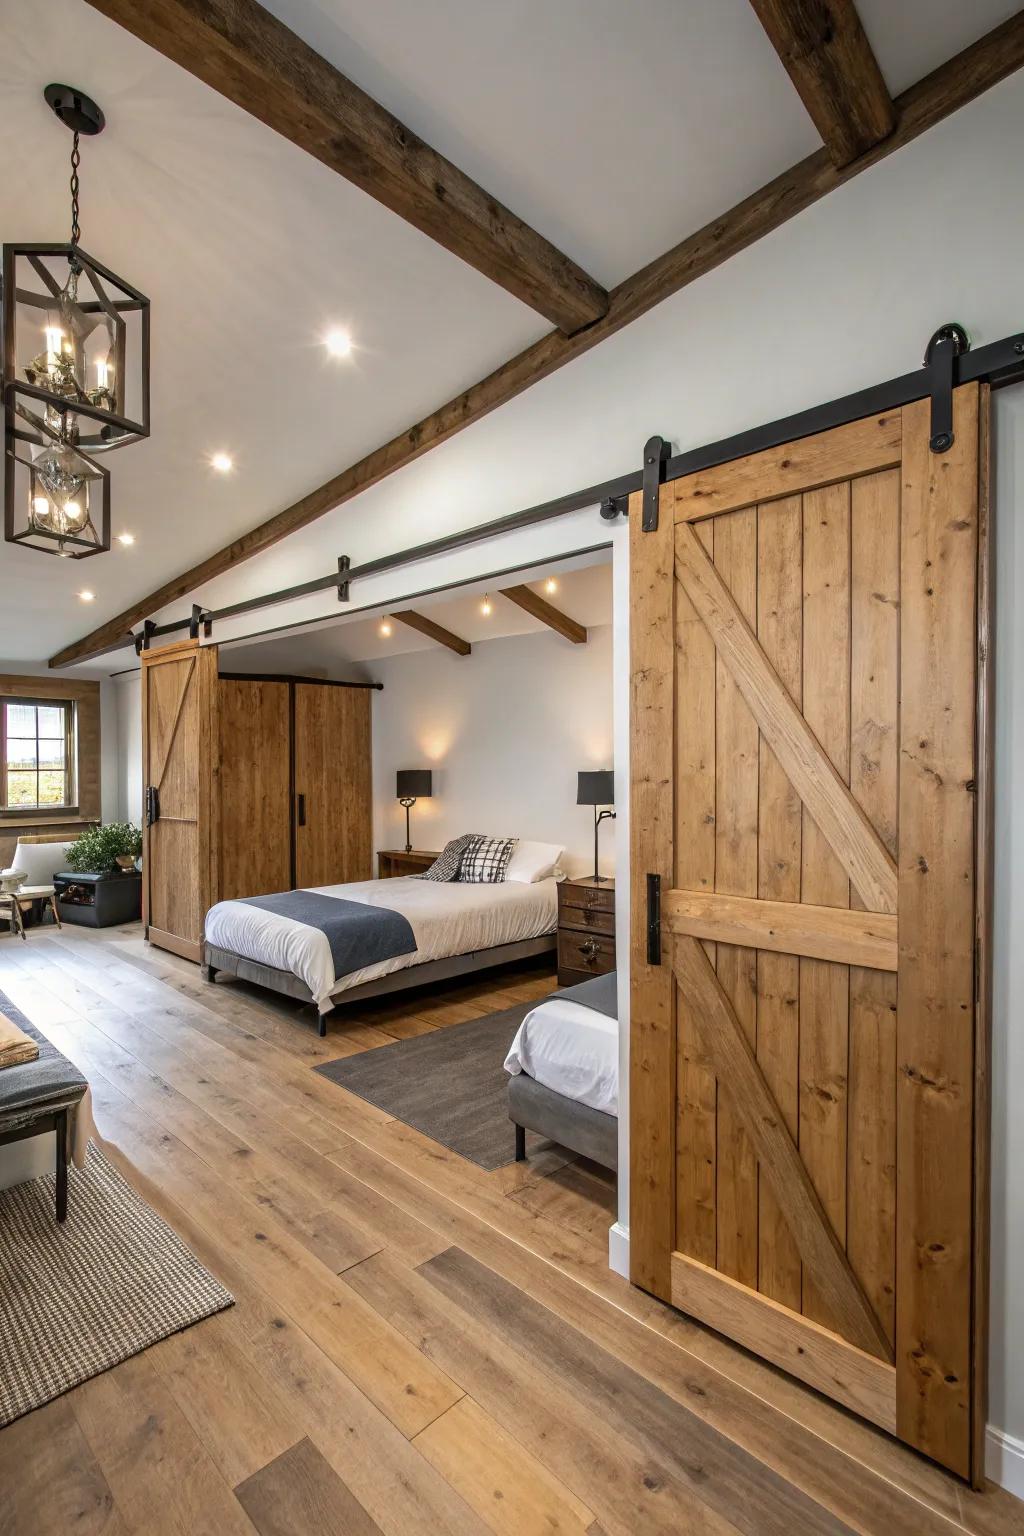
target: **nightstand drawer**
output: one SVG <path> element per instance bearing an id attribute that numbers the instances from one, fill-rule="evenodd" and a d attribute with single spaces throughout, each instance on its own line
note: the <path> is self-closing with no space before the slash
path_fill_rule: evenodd
<path id="1" fill-rule="evenodd" d="M 591 934 L 560 928 L 558 934 L 558 961 L 559 971 L 578 971 L 593 975 L 605 974 L 615 969 L 615 939 L 595 934 Z"/>
<path id="2" fill-rule="evenodd" d="M 615 902 L 614 884 L 610 883 L 600 887 L 584 885 L 570 881 L 560 884 L 558 889 L 560 909 L 568 908 L 614 912 Z"/>
<path id="3" fill-rule="evenodd" d="M 598 933 L 614 937 L 615 931 L 615 912 L 589 908 L 565 906 L 560 912 L 559 925 L 562 929 L 574 929 Z"/>

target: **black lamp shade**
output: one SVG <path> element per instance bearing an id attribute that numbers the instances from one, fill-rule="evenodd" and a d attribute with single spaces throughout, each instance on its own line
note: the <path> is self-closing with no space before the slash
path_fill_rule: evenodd
<path id="1" fill-rule="evenodd" d="M 614 804 L 614 770 L 598 770 L 596 771 L 578 771 L 577 805 L 605 806 Z"/>
<path id="2" fill-rule="evenodd" d="M 413 799 L 428 798 L 432 797 L 432 770 L 397 770 L 396 779 L 396 798 L 400 799 L 409 798 Z"/>

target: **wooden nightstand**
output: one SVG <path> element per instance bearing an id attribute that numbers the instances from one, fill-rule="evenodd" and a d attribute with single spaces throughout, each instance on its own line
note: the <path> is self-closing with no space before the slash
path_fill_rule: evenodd
<path id="1" fill-rule="evenodd" d="M 591 877 L 562 881 L 558 887 L 558 983 L 563 986 L 572 985 L 594 976 L 608 973 L 615 968 L 615 939 L 614 880 L 597 882 Z"/>
<path id="2" fill-rule="evenodd" d="M 429 868 L 439 855 L 437 852 L 414 850 L 407 853 L 403 850 L 378 851 L 378 878 L 382 879 L 419 874 Z"/>

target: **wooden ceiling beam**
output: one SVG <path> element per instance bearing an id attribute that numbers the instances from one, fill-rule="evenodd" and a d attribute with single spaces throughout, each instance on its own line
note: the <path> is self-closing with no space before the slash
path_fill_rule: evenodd
<path id="1" fill-rule="evenodd" d="M 442 156 L 253 0 L 87 0 L 96 9 L 357 186 L 570 335 L 607 312 L 608 293 L 579 266 Z"/>
<path id="2" fill-rule="evenodd" d="M 461 656 L 471 655 L 472 644 L 424 615 L 414 610 L 404 610 L 391 613 L 391 617 L 428 638 L 432 639 Z"/>
<path id="3" fill-rule="evenodd" d="M 435 412 L 205 560 L 168 581 L 51 658 L 51 668 L 85 661 L 121 643 L 133 626 L 373 486 L 648 312 L 651 308 L 748 247 L 861 172 L 909 142 L 1024 66 L 1024 14 L 1022 10 L 897 97 L 898 123 L 893 133 L 848 167 L 836 167 L 824 148 L 797 164 L 612 290 L 609 312 L 591 327 L 570 338 L 551 332 Z"/>
<path id="4" fill-rule="evenodd" d="M 889 136 L 896 126 L 896 110 L 853 0 L 750 0 L 753 7 L 836 166 L 844 167 Z"/>
<path id="5" fill-rule="evenodd" d="M 557 608 L 526 585 L 516 585 L 505 589 L 500 589 L 503 596 L 574 644 L 586 644 L 588 637 L 587 629 Z"/>

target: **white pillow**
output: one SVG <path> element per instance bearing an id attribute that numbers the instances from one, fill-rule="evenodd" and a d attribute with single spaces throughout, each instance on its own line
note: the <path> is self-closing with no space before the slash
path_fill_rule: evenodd
<path id="1" fill-rule="evenodd" d="M 565 846 L 520 840 L 517 844 L 505 872 L 504 878 L 506 882 L 532 884 L 553 875 L 558 861 L 564 851 Z"/>

